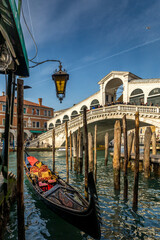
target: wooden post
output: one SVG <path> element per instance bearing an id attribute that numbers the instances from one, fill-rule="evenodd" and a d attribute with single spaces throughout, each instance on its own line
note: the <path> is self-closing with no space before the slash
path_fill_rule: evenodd
<path id="1" fill-rule="evenodd" d="M 76 155 L 76 170 L 77 174 L 78 174 L 80 166 L 79 157 L 79 152 L 80 138 L 80 128 L 78 128 L 77 137 L 77 142 Z"/>
<path id="2" fill-rule="evenodd" d="M 144 176 L 147 178 L 151 177 L 150 176 L 150 147 L 152 132 L 150 127 L 147 127 L 145 131 L 144 142 L 144 158 L 143 162 L 144 166 Z"/>
<path id="3" fill-rule="evenodd" d="M 109 141 L 109 136 L 108 132 L 106 132 L 105 137 L 105 164 L 107 167 L 108 159 L 108 155 Z"/>
<path id="4" fill-rule="evenodd" d="M 134 135 L 132 144 L 132 148 L 131 153 L 135 154 L 135 133 Z"/>
<path id="5" fill-rule="evenodd" d="M 120 158 L 121 150 L 120 152 L 121 144 L 121 129 L 120 122 L 118 119 L 115 123 L 114 128 L 114 149 L 113 162 L 114 178 L 114 189 L 116 190 L 120 190 Z"/>
<path id="6" fill-rule="evenodd" d="M 94 171 L 94 167 L 93 156 L 93 137 L 91 132 L 89 132 L 88 135 L 88 147 L 89 161 L 89 171 L 92 172 Z"/>
<path id="7" fill-rule="evenodd" d="M 133 197 L 133 204 L 132 206 L 133 210 L 137 211 L 138 201 L 138 188 L 139 172 L 139 112 L 136 112 L 135 115 L 135 161 L 134 176 L 134 180 Z"/>
<path id="8" fill-rule="evenodd" d="M 76 171 L 76 153 L 77 149 L 76 151 L 77 147 L 77 139 L 76 132 L 73 133 L 73 139 L 72 137 L 73 143 L 73 151 L 74 165 L 74 171 Z"/>
<path id="9" fill-rule="evenodd" d="M 79 160 L 80 170 L 80 174 L 82 174 L 83 168 L 83 136 L 82 132 L 80 132 L 79 137 Z"/>
<path id="10" fill-rule="evenodd" d="M 55 129 L 53 126 L 52 135 L 52 147 L 53 161 L 53 172 L 55 172 Z"/>
<path id="11" fill-rule="evenodd" d="M 70 130 L 70 168 L 72 171 L 72 135 Z"/>
<path id="12" fill-rule="evenodd" d="M 97 177 L 97 125 L 95 125 L 94 138 L 94 177 L 96 183 Z"/>
<path id="13" fill-rule="evenodd" d="M 127 128 L 126 115 L 124 115 L 122 119 L 123 129 L 124 145 L 124 199 L 127 199 L 128 195 L 128 183 L 127 174 L 128 158 L 128 151 L 127 136 Z"/>
<path id="14" fill-rule="evenodd" d="M 5 120 L 5 124 L 4 141 L 3 152 L 3 156 L 2 156 L 4 160 L 3 174 L 4 178 L 4 196 L 6 197 L 8 189 L 8 174 L 9 156 L 9 133 L 10 129 L 11 111 L 11 92 L 12 78 L 12 74 L 11 72 L 8 76 L 8 82 L 6 88 L 7 86 L 6 103 Z"/>
<path id="15" fill-rule="evenodd" d="M 69 183 L 69 169 L 68 154 L 68 130 L 67 121 L 65 122 L 65 126 L 66 140 L 66 145 L 65 143 L 66 151 L 66 167 L 67 179 L 67 183 Z"/>
<path id="16" fill-rule="evenodd" d="M 154 131 L 152 134 L 152 154 L 155 155 L 157 154 L 156 143 L 156 134 Z M 154 163 L 153 166 L 153 171 L 156 175 L 158 172 L 158 165 L 160 164 Z"/>
<path id="17" fill-rule="evenodd" d="M 152 154 L 155 155 L 157 154 L 156 143 L 156 134 L 154 131 L 152 134 Z"/>
<path id="18" fill-rule="evenodd" d="M 24 142 L 23 115 L 23 80 L 19 79 L 17 81 L 17 205 L 18 225 L 18 239 L 20 240 L 24 240 L 25 238 L 25 233 L 24 214 L 24 188 L 23 184 L 24 180 Z"/>
<path id="19" fill-rule="evenodd" d="M 88 134 L 87 123 L 86 108 L 84 108 L 83 111 L 83 123 L 84 135 L 83 133 L 84 137 L 84 142 L 85 158 L 85 197 L 87 201 L 88 199 Z"/>
<path id="20" fill-rule="evenodd" d="M 135 133 L 131 132 L 130 133 L 128 136 L 128 167 L 130 167 L 131 163 L 130 165 L 130 161 L 132 146 L 133 140 L 134 134 Z"/>

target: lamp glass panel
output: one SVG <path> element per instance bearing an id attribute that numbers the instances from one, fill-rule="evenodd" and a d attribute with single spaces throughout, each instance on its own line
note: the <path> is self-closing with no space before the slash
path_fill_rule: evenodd
<path id="1" fill-rule="evenodd" d="M 57 93 L 59 94 L 63 94 L 64 93 L 65 83 L 65 79 L 66 78 L 62 79 L 58 77 L 56 79 Z"/>

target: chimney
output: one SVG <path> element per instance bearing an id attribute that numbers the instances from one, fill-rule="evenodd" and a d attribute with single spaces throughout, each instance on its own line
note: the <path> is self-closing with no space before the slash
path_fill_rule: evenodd
<path id="1" fill-rule="evenodd" d="M 5 92 L 3 90 L 2 92 L 2 96 L 5 96 Z"/>
<path id="2" fill-rule="evenodd" d="M 42 98 L 38 98 L 39 104 L 39 106 L 42 106 Z"/>

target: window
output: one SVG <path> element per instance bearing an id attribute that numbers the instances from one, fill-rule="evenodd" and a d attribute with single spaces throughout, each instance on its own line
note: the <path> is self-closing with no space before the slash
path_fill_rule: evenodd
<path id="1" fill-rule="evenodd" d="M 47 122 L 44 122 L 44 128 L 47 128 Z"/>
<path id="2" fill-rule="evenodd" d="M 2 120 L 2 124 L 4 127 L 5 123 L 5 119 Z"/>
<path id="3" fill-rule="evenodd" d="M 40 111 L 39 113 L 39 109 L 36 109 L 36 114 L 39 115 Z"/>
<path id="4" fill-rule="evenodd" d="M 24 127 L 27 127 L 27 123 L 28 122 L 24 121 Z"/>
<path id="5" fill-rule="evenodd" d="M 47 110 L 44 110 L 44 116 L 47 116 Z"/>
<path id="6" fill-rule="evenodd" d="M 6 105 L 3 105 L 2 107 L 2 111 L 4 111 L 5 113 L 6 109 Z"/>
<path id="7" fill-rule="evenodd" d="M 35 129 L 35 122 L 32 122 L 32 125 Z"/>
<path id="8" fill-rule="evenodd" d="M 51 116 L 51 111 L 49 109 L 48 114 L 48 116 Z"/>
<path id="9" fill-rule="evenodd" d="M 40 123 L 38 122 L 36 122 L 36 127 L 39 128 L 40 127 Z"/>
<path id="10" fill-rule="evenodd" d="M 32 114 L 34 114 L 34 109 L 32 109 Z"/>
<path id="11" fill-rule="evenodd" d="M 26 113 L 26 108 L 22 109 L 24 110 L 24 113 Z"/>

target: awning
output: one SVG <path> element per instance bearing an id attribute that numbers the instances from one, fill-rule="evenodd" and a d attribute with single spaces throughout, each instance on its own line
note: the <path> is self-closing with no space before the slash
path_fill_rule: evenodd
<path id="1" fill-rule="evenodd" d="M 40 131 L 36 130 L 38 131 L 34 130 L 30 130 L 31 133 L 45 133 L 47 131 Z"/>
<path id="2" fill-rule="evenodd" d="M 6 0 L 4 1 L 0 1 L 0 15 L 1 19 L 0 24 L 0 31 L 3 37 L 6 42 L 9 49 L 17 65 L 15 72 L 15 75 L 23 76 L 24 77 L 28 77 L 29 75 L 29 65 L 27 53 L 24 40 L 23 33 L 21 27 L 20 18 L 17 9 L 16 5 L 15 0 Z M 4 73 L 6 72 L 2 72 L 0 73 Z"/>

